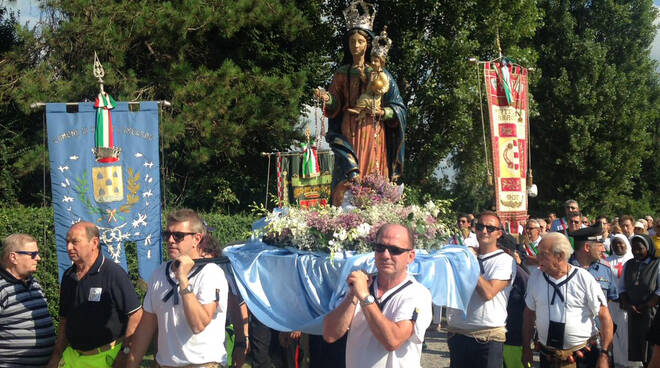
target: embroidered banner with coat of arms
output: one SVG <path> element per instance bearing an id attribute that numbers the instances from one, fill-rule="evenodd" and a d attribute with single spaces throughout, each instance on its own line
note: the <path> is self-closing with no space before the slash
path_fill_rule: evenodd
<path id="1" fill-rule="evenodd" d="M 508 222 L 512 233 L 518 233 L 518 224 L 525 221 L 528 207 L 527 198 L 527 160 L 528 126 L 528 90 L 527 69 L 505 62 L 483 63 L 490 121 L 491 141 L 495 183 L 496 210 L 503 222 Z"/>
<path id="2" fill-rule="evenodd" d="M 136 242 L 139 273 L 142 279 L 148 280 L 152 272 L 162 262 L 159 145 L 159 118 L 157 102 L 128 103 L 112 101 L 101 107 L 113 124 L 102 134 L 111 136 L 100 146 L 96 135 L 98 111 L 94 103 L 78 103 L 76 112 L 67 112 L 67 103 L 46 103 L 46 114 L 58 263 L 60 281 L 63 273 L 71 264 L 66 248 L 66 235 L 71 225 L 82 220 L 92 222 L 99 228 L 101 245 L 105 257 L 127 269 L 125 246 L 127 242 Z"/>

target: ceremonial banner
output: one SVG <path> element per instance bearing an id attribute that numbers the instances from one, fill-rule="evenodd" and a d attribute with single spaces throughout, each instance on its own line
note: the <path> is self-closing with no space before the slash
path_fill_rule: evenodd
<path id="1" fill-rule="evenodd" d="M 517 226 L 519 222 L 525 222 L 527 213 L 527 157 L 528 127 L 528 90 L 527 69 L 507 63 L 483 63 L 490 121 L 490 125 L 495 184 L 496 210 L 503 222 L 508 222 L 510 232 L 516 234 L 518 230 Z"/>
<path id="2" fill-rule="evenodd" d="M 63 273 L 71 264 L 66 248 L 66 235 L 72 224 L 81 221 L 93 222 L 99 228 L 102 249 L 107 259 L 120 264 L 127 270 L 124 243 L 136 242 L 140 277 L 147 281 L 153 270 L 162 262 L 159 149 L 159 126 L 158 105 L 155 101 L 130 104 L 125 102 L 101 104 L 97 101 L 96 108 L 94 103 L 79 103 L 75 112 L 67 112 L 67 103 L 46 103 L 46 114 L 56 241 L 60 281 Z M 101 125 L 103 131 L 96 131 Z M 104 137 L 100 143 L 99 136 Z"/>
<path id="3" fill-rule="evenodd" d="M 310 207 L 323 206 L 328 205 L 331 191 L 332 172 L 334 165 L 334 157 L 331 151 L 314 151 L 310 154 L 309 151 L 282 153 L 278 158 L 278 163 L 281 162 L 278 166 L 278 196 L 282 206 L 286 206 L 290 204 L 295 204 L 302 207 Z M 314 158 L 313 162 L 315 167 L 315 175 L 310 175 L 309 164 L 311 156 Z"/>

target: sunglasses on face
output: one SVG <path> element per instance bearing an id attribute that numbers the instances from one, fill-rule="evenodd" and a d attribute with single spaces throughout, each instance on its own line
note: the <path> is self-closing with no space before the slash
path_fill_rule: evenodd
<path id="1" fill-rule="evenodd" d="M 488 233 L 491 233 L 495 231 L 500 230 L 500 228 L 495 226 L 482 224 L 481 223 L 477 223 L 475 226 L 476 230 L 480 232 L 486 229 Z"/>
<path id="2" fill-rule="evenodd" d="M 170 237 L 171 236 L 173 237 L 176 243 L 178 243 L 182 241 L 187 235 L 193 235 L 197 233 L 193 232 L 173 232 L 166 230 L 164 231 L 163 232 L 163 239 L 167 241 Z"/>
<path id="3" fill-rule="evenodd" d="M 24 255 L 28 255 L 33 259 L 34 259 L 41 253 L 38 251 L 15 251 L 15 253 Z"/>
<path id="4" fill-rule="evenodd" d="M 386 250 L 388 250 L 391 255 L 399 255 L 412 250 L 413 249 L 406 249 L 395 246 L 387 245 L 379 243 L 375 243 L 372 247 L 374 251 L 378 253 L 382 253 Z"/>

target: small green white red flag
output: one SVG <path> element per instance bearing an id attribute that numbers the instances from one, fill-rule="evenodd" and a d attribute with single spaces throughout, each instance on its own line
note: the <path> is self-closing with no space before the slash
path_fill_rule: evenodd
<path id="1" fill-rule="evenodd" d="M 302 177 L 314 177 L 319 175 L 320 173 L 316 147 L 310 144 L 303 143 L 302 146 L 304 151 L 303 158 Z"/>
<path id="2" fill-rule="evenodd" d="M 110 111 L 112 109 L 116 106 L 116 103 L 112 97 L 106 92 L 98 93 L 94 106 L 97 110 L 96 119 L 95 141 L 96 147 L 106 147 L 110 148 L 113 147 L 113 142 L 112 123 Z"/>

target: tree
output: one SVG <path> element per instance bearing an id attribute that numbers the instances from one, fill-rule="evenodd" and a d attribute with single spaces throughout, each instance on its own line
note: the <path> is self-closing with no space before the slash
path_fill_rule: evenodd
<path id="1" fill-rule="evenodd" d="M 38 101 L 78 101 L 93 99 L 99 89 L 91 73 L 95 50 L 104 66 L 106 90 L 117 100 L 171 100 L 173 108 L 164 111 L 161 130 L 165 152 L 163 165 L 168 203 L 203 209 L 244 207 L 253 200 L 262 198 L 267 161 L 260 157 L 260 152 L 286 149 L 300 134 L 297 124 L 304 102 L 309 101 L 309 85 L 318 84 L 315 72 L 324 68 L 324 59 L 317 51 L 325 41 L 317 8 L 320 2 L 275 1 L 271 2 L 251 0 L 209 2 L 198 0 L 171 2 L 59 1 L 47 1 L 46 10 L 52 15 L 51 21 L 41 27 L 40 34 L 26 33 L 23 42 L 7 54 L 7 63 L 0 65 L 0 74 L 15 75 L 12 88 L 0 87 L 0 102 L 5 106 L 17 106 L 23 118 L 31 116 L 30 103 Z"/>
<path id="2" fill-rule="evenodd" d="M 639 187 L 642 162 L 649 156 L 651 145 L 650 132 L 656 128 L 658 120 L 658 85 L 653 62 L 649 56 L 649 47 L 656 32 L 653 22 L 657 13 L 650 0 L 566 1 L 543 0 L 538 3 L 545 14 L 545 24 L 535 33 L 534 44 L 539 53 L 538 66 L 541 75 L 532 91 L 540 113 L 531 121 L 532 149 L 535 179 L 539 186 L 538 207 L 555 210 L 561 201 L 570 198 L 579 200 L 582 208 L 595 213 L 614 213 L 632 211 L 649 187 Z"/>
<path id="3" fill-rule="evenodd" d="M 38 116 L 31 116 L 23 112 L 9 96 L 11 92 L 16 92 L 16 87 L 20 82 L 22 69 L 29 69 L 34 65 L 33 58 L 22 58 L 20 66 L 11 62 L 15 55 L 15 49 L 30 47 L 25 45 L 24 40 L 30 37 L 30 33 L 18 26 L 15 15 L 2 6 L 0 12 L 0 81 L 0 147 L 0 205 L 15 205 L 24 200 L 34 203 L 41 203 L 43 190 L 42 180 L 43 156 L 43 134 L 41 121 Z"/>

